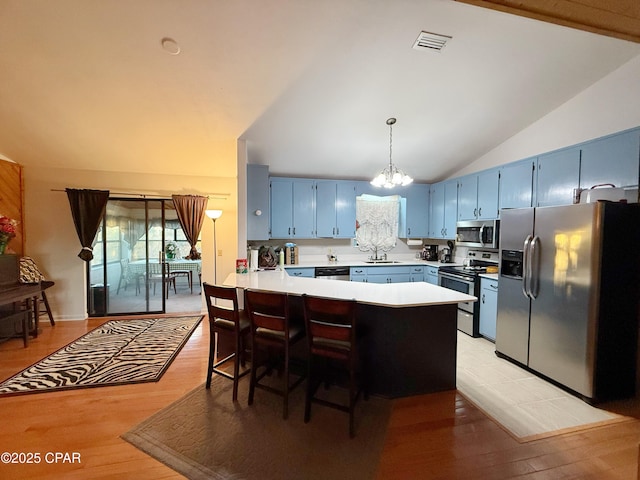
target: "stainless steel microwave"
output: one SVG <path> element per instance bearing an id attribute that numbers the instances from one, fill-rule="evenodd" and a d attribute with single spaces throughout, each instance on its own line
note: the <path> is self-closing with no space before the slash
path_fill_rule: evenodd
<path id="1" fill-rule="evenodd" d="M 463 246 L 489 248 L 497 249 L 499 240 L 499 230 L 500 220 L 479 220 L 477 221 L 465 221 L 457 222 L 456 229 L 456 244 Z"/>

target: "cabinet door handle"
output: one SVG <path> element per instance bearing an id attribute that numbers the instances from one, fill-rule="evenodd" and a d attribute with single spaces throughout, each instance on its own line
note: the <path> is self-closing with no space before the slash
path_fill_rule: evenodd
<path id="1" fill-rule="evenodd" d="M 336 233 L 336 229 L 334 226 L 332 231 L 333 233 L 334 236 Z"/>
<path id="2" fill-rule="evenodd" d="M 476 216 L 477 218 L 478 214 L 478 209 L 476 208 L 474 208 L 474 216 Z"/>
<path id="3" fill-rule="evenodd" d="M 296 233 L 296 231 L 294 230 L 296 230 L 294 226 L 293 228 L 293 235 L 297 234 Z"/>
<path id="4" fill-rule="evenodd" d="M 483 294 L 482 297 L 482 302 L 484 305 L 485 301 L 485 294 Z"/>
<path id="5" fill-rule="evenodd" d="M 479 216 L 483 215 L 481 213 L 481 208 L 479 208 L 478 211 L 478 216 Z"/>
<path id="6" fill-rule="evenodd" d="M 407 230 L 407 234 L 410 235 L 410 227 L 408 227 Z"/>
<path id="7" fill-rule="evenodd" d="M 291 227 L 289 227 L 288 231 L 288 235 L 291 235 Z"/>
<path id="8" fill-rule="evenodd" d="M 336 230 L 336 235 L 339 235 L 339 227 L 337 227 Z"/>
<path id="9" fill-rule="evenodd" d="M 498 286 L 496 285 L 491 284 L 489 285 L 492 289 L 497 290 L 498 288 Z"/>

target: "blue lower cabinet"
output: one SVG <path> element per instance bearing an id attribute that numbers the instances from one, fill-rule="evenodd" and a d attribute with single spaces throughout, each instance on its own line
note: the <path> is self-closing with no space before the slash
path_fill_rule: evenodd
<path id="1" fill-rule="evenodd" d="M 315 267 L 297 267 L 293 268 L 285 267 L 285 269 L 288 275 L 294 277 L 306 277 L 315 278 Z"/>
<path id="2" fill-rule="evenodd" d="M 499 281 L 483 277 L 481 279 L 480 306 L 479 329 L 479 333 L 486 338 L 495 341 L 496 335 L 497 302 L 498 288 L 498 282 Z"/>
<path id="3" fill-rule="evenodd" d="M 431 284 L 438 285 L 438 274 L 439 268 L 437 267 L 436 267 L 429 266 L 425 267 L 425 273 L 424 277 L 426 282 Z"/>
<path id="4" fill-rule="evenodd" d="M 412 266 L 403 265 L 401 266 L 379 266 L 357 267 L 350 267 L 350 280 L 354 281 L 372 283 L 406 283 L 411 281 L 411 272 Z"/>
<path id="5" fill-rule="evenodd" d="M 364 267 L 351 267 L 350 270 L 350 281 L 359 282 L 363 282 L 363 283 L 367 281 L 367 269 Z"/>
<path id="6" fill-rule="evenodd" d="M 410 282 L 421 282 L 425 281 L 425 270 L 424 266 L 411 266 L 410 271 Z"/>

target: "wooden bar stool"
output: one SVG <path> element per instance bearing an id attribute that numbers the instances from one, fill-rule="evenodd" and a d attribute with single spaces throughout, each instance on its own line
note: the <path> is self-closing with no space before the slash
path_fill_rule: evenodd
<path id="1" fill-rule="evenodd" d="M 229 379 L 233 380 L 233 401 L 237 401 L 238 383 L 240 378 L 249 373 L 250 369 L 245 368 L 245 355 L 250 324 L 244 310 L 239 310 L 237 291 L 235 287 L 214 286 L 205 282 L 203 286 L 208 311 L 210 330 L 210 344 L 206 388 L 210 389 L 212 374 L 214 373 Z M 218 352 L 218 342 L 221 336 L 232 339 L 234 346 L 234 351 L 224 358 L 215 362 Z M 219 367 L 230 361 L 233 361 L 233 373 L 229 373 Z M 223 302 L 227 305 L 218 304 L 218 301 Z M 241 373 L 240 365 L 244 368 Z"/>
<path id="2" fill-rule="evenodd" d="M 349 432 L 351 439 L 355 436 L 354 413 L 355 406 L 362 390 L 367 398 L 366 384 L 359 359 L 358 337 L 356 330 L 356 301 L 333 299 L 305 295 L 302 296 L 307 340 L 309 350 L 304 422 L 309 422 L 311 413 L 311 403 L 316 403 L 349 413 Z M 335 371 L 329 367 L 339 367 L 347 373 L 349 396 L 347 405 L 315 397 L 320 384 L 324 381 L 327 385 L 334 382 Z"/>
<path id="3" fill-rule="evenodd" d="M 302 324 L 297 325 L 290 321 L 288 297 L 286 293 L 269 292 L 247 289 L 245 293 L 246 308 L 249 316 L 252 347 L 252 366 L 248 404 L 252 406 L 256 387 L 283 396 L 283 419 L 288 417 L 288 394 L 305 379 L 302 375 L 291 385 L 289 368 L 290 358 L 290 347 L 304 337 L 304 330 Z M 275 368 L 279 369 L 283 367 L 284 371 L 284 384 L 281 390 L 259 382 Z M 263 371 L 258 375 L 257 370 L 263 366 Z"/>

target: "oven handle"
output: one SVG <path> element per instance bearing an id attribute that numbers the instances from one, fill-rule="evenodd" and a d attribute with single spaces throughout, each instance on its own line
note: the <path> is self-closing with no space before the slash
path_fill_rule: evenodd
<path id="1" fill-rule="evenodd" d="M 473 287 L 475 285 L 475 281 L 472 279 L 467 278 L 445 272 L 439 272 L 439 276 L 440 276 L 453 280 L 462 282 L 467 284 Z"/>

